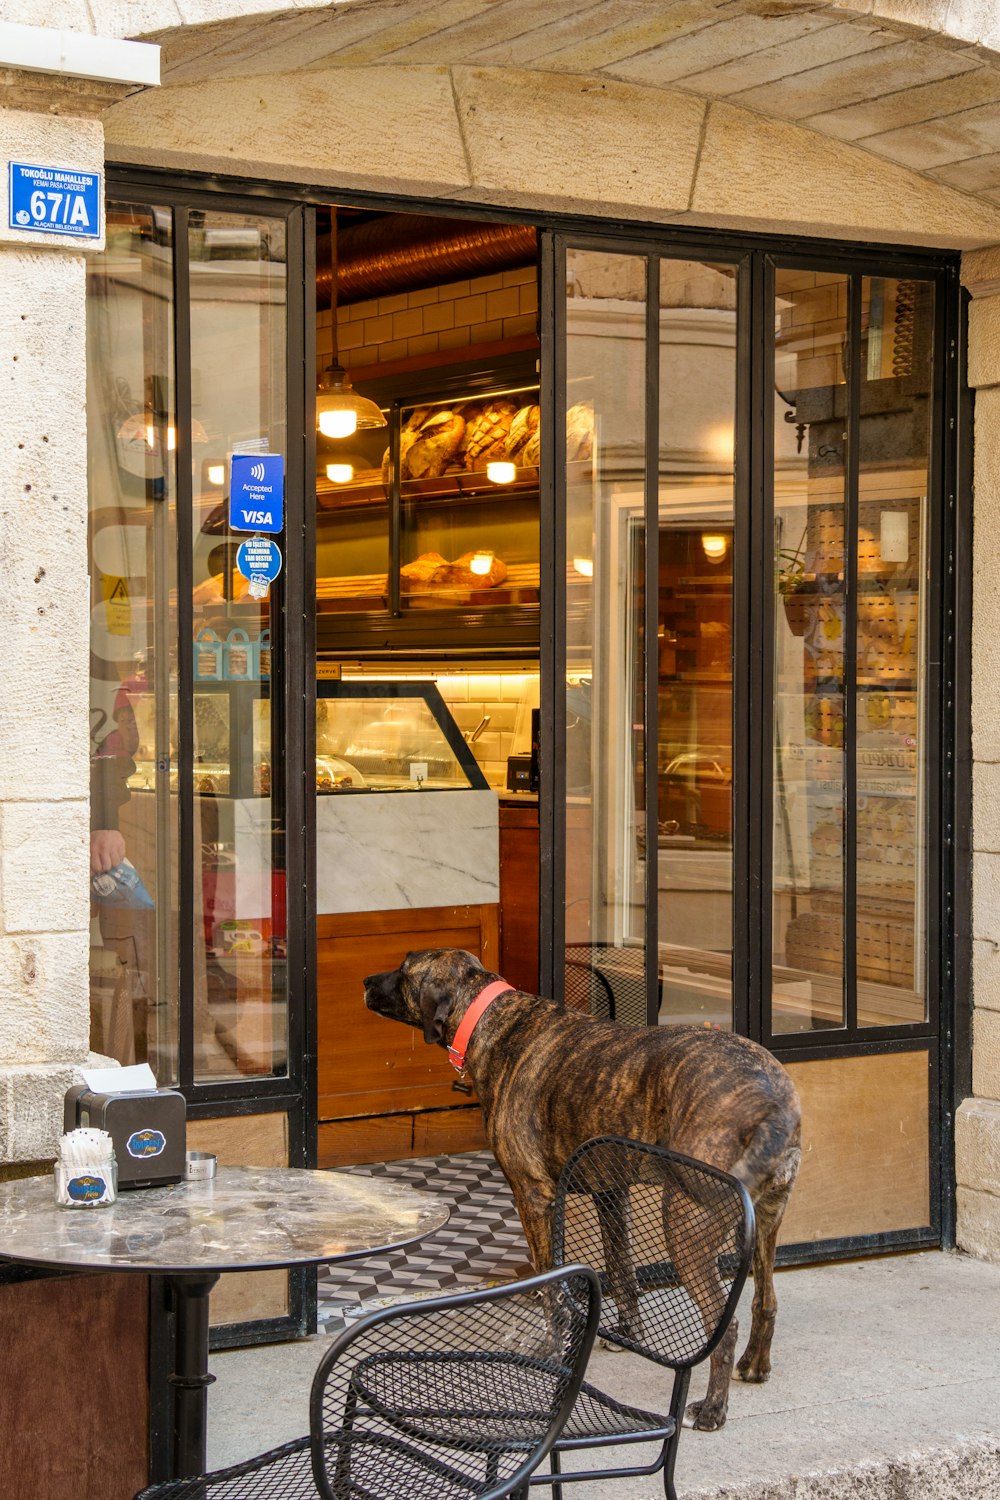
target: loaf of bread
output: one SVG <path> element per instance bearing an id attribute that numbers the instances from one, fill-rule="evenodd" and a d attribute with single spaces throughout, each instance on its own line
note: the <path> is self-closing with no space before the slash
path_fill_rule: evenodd
<path id="1" fill-rule="evenodd" d="M 506 444 L 511 425 L 517 409 L 513 401 L 503 398 L 499 398 L 484 405 L 479 414 L 470 422 L 466 444 L 467 466 L 472 471 L 485 469 L 487 462 L 506 458 Z"/>
<path id="2" fill-rule="evenodd" d="M 466 424 L 458 412 L 450 410 L 439 410 L 426 419 L 401 462 L 402 477 L 417 479 L 437 477 L 443 474 L 450 461 L 459 448 L 465 432 Z"/>
<path id="3" fill-rule="evenodd" d="M 400 576 L 404 587 L 412 590 L 428 587 L 435 580 L 435 576 L 447 569 L 449 565 L 447 561 L 441 554 L 434 552 L 422 553 L 411 562 L 400 567 Z"/>
<path id="4" fill-rule="evenodd" d="M 585 401 L 568 408 L 566 419 L 566 461 L 585 460 L 592 456 L 594 432 L 594 415 L 592 406 Z"/>
<path id="5" fill-rule="evenodd" d="M 537 465 L 539 456 L 539 436 L 540 408 L 536 403 L 523 407 L 514 415 L 506 440 L 505 453 L 507 459 L 521 466 L 530 465 Z"/>
<path id="6" fill-rule="evenodd" d="M 222 604 L 224 600 L 223 589 L 223 573 L 212 575 L 194 588 L 192 592 L 192 598 L 194 606 L 208 606 Z M 234 569 L 232 576 L 232 599 L 238 601 L 246 596 L 250 581 Z"/>
<path id="7" fill-rule="evenodd" d="M 407 476 L 407 458 L 410 450 L 416 441 L 423 426 L 431 414 L 431 409 L 427 407 L 417 407 L 412 412 L 400 431 L 400 455 L 401 475 Z M 383 455 L 382 466 L 382 476 L 385 483 L 389 483 L 390 451 L 388 447 Z"/>
<path id="8" fill-rule="evenodd" d="M 484 549 L 480 552 L 467 552 L 458 558 L 449 566 L 447 582 L 455 586 L 466 588 L 494 588 L 504 581 L 507 575 L 507 566 L 500 558 Z M 478 572 L 472 568 L 473 559 L 477 557 L 483 559 L 489 558 L 489 567 L 487 572 Z"/>

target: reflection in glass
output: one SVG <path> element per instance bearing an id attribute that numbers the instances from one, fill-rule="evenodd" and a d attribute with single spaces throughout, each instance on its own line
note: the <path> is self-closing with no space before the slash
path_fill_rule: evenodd
<path id="1" fill-rule="evenodd" d="M 286 280 L 284 223 L 267 217 L 211 212 L 191 217 L 190 241 L 192 408 L 192 468 L 195 514 L 193 546 L 194 709 L 195 945 L 194 984 L 195 1077 L 198 1081 L 286 1071 L 286 945 L 282 786 L 279 774 L 282 727 L 270 693 L 272 597 L 255 601 L 235 565 L 240 536 L 228 534 L 220 520 L 219 465 L 226 480 L 231 453 L 285 452 L 286 362 Z"/>
<path id="2" fill-rule="evenodd" d="M 846 578 L 845 531 L 847 388 L 845 377 L 848 284 L 846 276 L 825 272 L 777 270 L 775 283 L 774 506 L 774 785 L 772 843 L 772 1028 L 778 1034 L 843 1026 L 845 1020 L 843 951 L 845 750 L 844 745 L 845 682 L 844 669 Z"/>
<path id="3" fill-rule="evenodd" d="M 923 680 L 924 676 L 925 604 L 922 589 L 929 466 L 934 288 L 926 282 L 864 277 L 862 284 L 862 330 L 860 408 L 860 458 L 857 548 L 858 594 L 857 675 L 857 958 L 858 1024 L 891 1025 L 924 1020 L 926 995 L 923 910 L 925 857 Z"/>
<path id="4" fill-rule="evenodd" d="M 87 318 L 89 545 L 91 644 L 91 870 L 98 873 L 126 858 L 138 873 L 143 891 L 121 905 L 112 889 L 99 891 L 92 902 L 90 980 L 92 1049 L 126 1064 L 148 1060 L 162 1086 L 177 1079 L 177 805 L 170 769 L 177 735 L 176 500 L 171 211 L 108 202 L 106 250 L 89 260 Z"/>
<path id="5" fill-rule="evenodd" d="M 659 586 L 658 595 L 658 924 L 662 1021 L 706 1022 L 728 1028 L 732 1025 L 733 667 L 733 583 L 736 339 L 736 268 L 661 259 L 660 284 Z"/>
<path id="6" fill-rule="evenodd" d="M 566 608 L 566 1000 L 568 1005 L 639 1024 L 646 1021 L 645 941 L 646 897 L 644 748 L 645 674 L 645 261 L 639 257 L 570 249 L 567 256 L 566 319 Z"/>

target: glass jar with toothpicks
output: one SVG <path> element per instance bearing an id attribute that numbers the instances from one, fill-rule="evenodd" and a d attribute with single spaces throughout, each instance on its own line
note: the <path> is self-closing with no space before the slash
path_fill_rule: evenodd
<path id="1" fill-rule="evenodd" d="M 103 1130 L 91 1128 L 77 1128 L 61 1136 L 59 1143 L 59 1156 L 54 1165 L 56 1200 L 60 1205 L 71 1207 L 96 1207 L 116 1202 L 117 1195 L 117 1167 L 111 1134 Z"/>

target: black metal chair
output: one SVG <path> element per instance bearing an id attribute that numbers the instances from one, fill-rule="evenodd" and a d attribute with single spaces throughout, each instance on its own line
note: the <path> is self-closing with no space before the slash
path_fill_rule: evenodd
<path id="1" fill-rule="evenodd" d="M 386 1308 L 362 1318 L 334 1341 L 315 1372 L 310 1401 L 310 1435 L 227 1469 L 146 1488 L 135 1500 L 321 1500 L 492 1500 L 526 1492 L 529 1475 L 547 1455 L 577 1397 L 598 1323 L 600 1297 L 597 1274 L 581 1265 L 566 1268 L 494 1288 Z"/>
<path id="2" fill-rule="evenodd" d="M 606 1343 L 634 1352 L 674 1372 L 668 1412 L 658 1413 L 634 1408 L 586 1382 L 550 1456 L 551 1473 L 534 1475 L 530 1484 L 551 1484 L 557 1500 L 563 1483 L 662 1472 L 666 1497 L 676 1500 L 673 1473 L 692 1367 L 711 1356 L 730 1326 L 750 1266 L 754 1240 L 754 1208 L 743 1184 L 721 1171 L 668 1150 L 618 1137 L 602 1137 L 583 1143 L 563 1168 L 553 1209 L 553 1258 L 556 1265 L 567 1261 L 590 1263 L 600 1274 L 602 1298 L 599 1332 Z M 649 1464 L 595 1470 L 561 1472 L 560 1454 L 591 1448 L 656 1442 L 660 1450 Z"/>
<path id="3" fill-rule="evenodd" d="M 588 961 L 567 957 L 564 964 L 564 1001 L 568 1008 L 603 1019 L 615 1020 L 615 1002 L 613 990 L 607 978 Z"/>

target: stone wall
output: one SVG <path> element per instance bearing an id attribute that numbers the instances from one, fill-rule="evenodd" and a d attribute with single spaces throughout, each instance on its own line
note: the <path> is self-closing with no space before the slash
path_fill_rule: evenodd
<path id="1" fill-rule="evenodd" d="M 0 994 L 0 1162 L 31 1161 L 53 1156 L 61 1123 L 62 1096 L 88 1054 L 89 861 L 87 483 L 85 400 L 85 258 L 78 241 L 62 236 L 9 230 L 4 216 L 0 228 L 0 550 L 4 568 L 0 598 Z M 97 114 L 109 103 L 108 90 L 65 81 L 0 74 L 0 159 L 99 170 L 103 164 L 103 129 Z"/>
<path id="2" fill-rule="evenodd" d="M 973 756 L 973 1096 L 961 1105 L 956 1120 L 956 1159 L 958 1183 L 958 1233 L 960 1246 L 975 1254 L 1000 1261 L 1000 720 L 996 708 L 1000 676 L 1000 596 L 996 587 L 1000 569 L 1000 251 L 999 247 L 967 255 L 963 261 L 963 280 L 972 293 L 969 317 L 969 382 L 975 391 L 972 682 Z"/>

